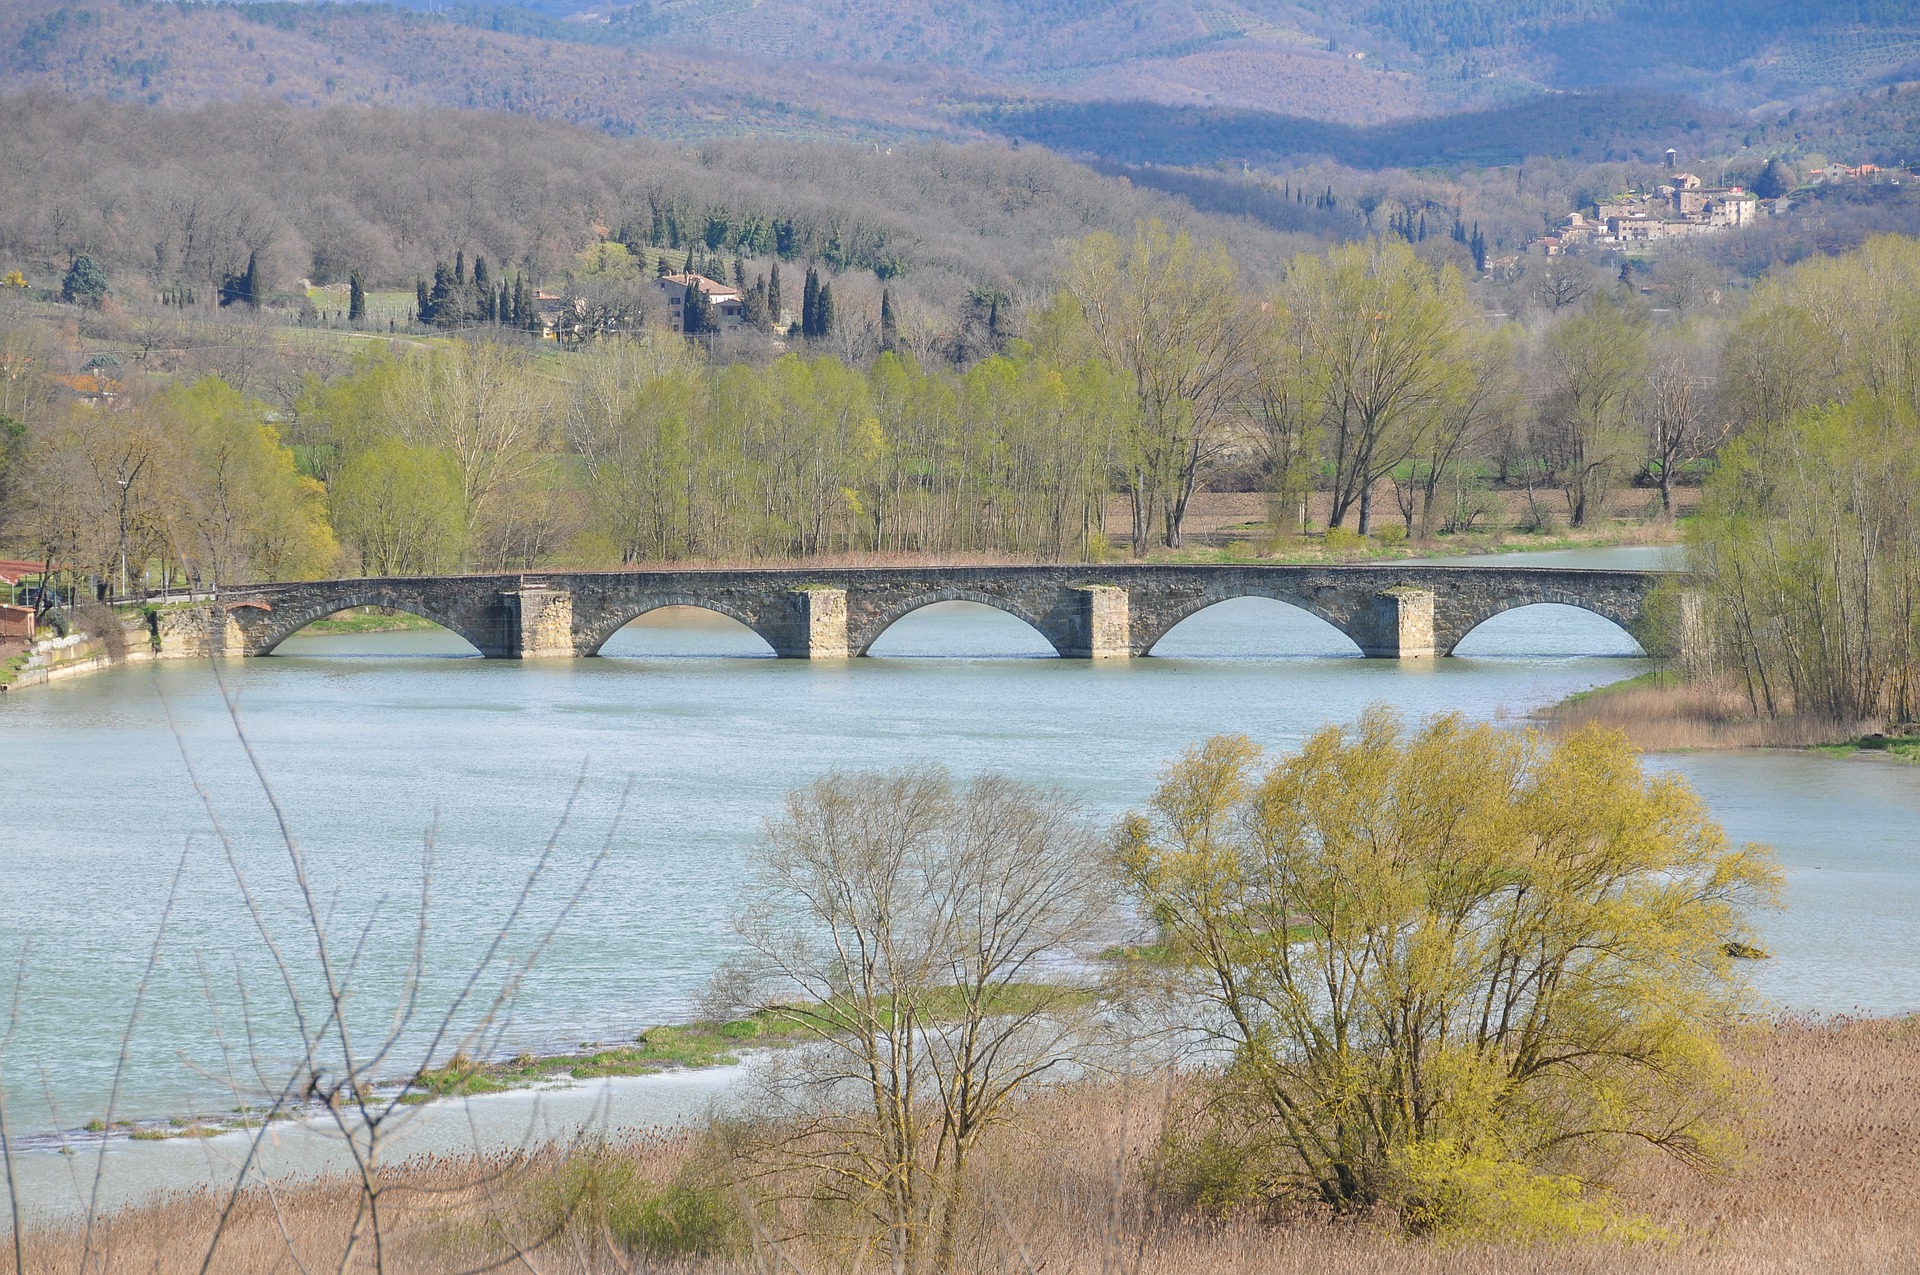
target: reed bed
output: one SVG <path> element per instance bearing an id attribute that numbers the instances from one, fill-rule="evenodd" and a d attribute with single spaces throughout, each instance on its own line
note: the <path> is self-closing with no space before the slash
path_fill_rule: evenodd
<path id="1" fill-rule="evenodd" d="M 1623 1164 L 1612 1187 L 1621 1206 L 1664 1227 L 1671 1238 L 1660 1242 L 1542 1246 L 1512 1244 L 1438 1245 L 1404 1236 L 1387 1217 L 1334 1218 L 1306 1209 L 1251 1210 L 1225 1219 L 1184 1211 L 1152 1187 L 1153 1159 L 1178 1081 L 1080 1086 L 1038 1097 L 989 1149 L 981 1167 L 983 1210 L 964 1248 L 968 1270 L 1198 1275 L 1219 1272 L 1273 1275 L 1536 1275 L 1774 1275 L 1781 1272 L 1920 1271 L 1920 1019 L 1782 1023 L 1757 1031 L 1735 1049 L 1757 1078 L 1746 1160 L 1727 1173 L 1703 1177 L 1649 1156 Z M 690 1132 L 644 1136 L 592 1152 L 559 1147 L 397 1166 L 384 1200 L 387 1270 L 432 1275 L 492 1268 L 555 1275 L 599 1275 L 638 1270 L 723 1275 L 752 1271 L 834 1272 L 879 1269 L 842 1245 L 759 1231 L 745 1250 L 720 1258 L 656 1257 L 620 1250 L 592 1204 L 563 1207 L 563 1184 L 588 1155 L 650 1183 L 669 1183 L 703 1160 L 717 1164 L 712 1134 Z M 230 1216 L 211 1270 L 224 1272 L 333 1271 L 359 1199 L 357 1185 L 343 1181 L 249 1190 Z M 198 1193 L 167 1198 L 102 1219 L 93 1241 L 107 1268 L 168 1274 L 199 1271 L 224 1198 Z M 67 1228 L 26 1235 L 28 1271 L 78 1269 L 82 1234 Z M 368 1248 L 352 1269 L 374 1269 Z M 13 1272 L 11 1252 L 0 1257 L 0 1272 Z"/>
<path id="2" fill-rule="evenodd" d="M 1635 683 L 1578 696 L 1545 710 L 1542 715 L 1555 733 L 1571 732 L 1589 724 L 1623 732 L 1636 749 L 1646 752 L 1737 749 L 1762 747 L 1801 748 L 1857 738 L 1884 728 L 1879 721 L 1846 721 L 1811 715 L 1757 716 L 1744 694 L 1732 686 L 1656 679 L 1649 684 Z"/>

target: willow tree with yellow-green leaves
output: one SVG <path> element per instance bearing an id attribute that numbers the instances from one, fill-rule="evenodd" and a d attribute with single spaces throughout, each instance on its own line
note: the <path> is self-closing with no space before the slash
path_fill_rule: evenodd
<path id="1" fill-rule="evenodd" d="M 1303 1196 L 1343 1209 L 1389 1201 L 1418 1227 L 1539 1233 L 1605 1229 L 1606 1215 L 1581 1189 L 1633 1145 L 1657 1148 L 1693 1165 L 1719 1163 L 1732 1149 L 1739 1080 L 1722 1051 L 1722 1034 L 1754 1006 L 1729 954 L 1752 942 L 1747 910 L 1776 892 L 1776 872 L 1764 847 L 1734 848 L 1681 778 L 1647 775 L 1621 737 L 1592 730 L 1561 742 L 1441 715 L 1411 729 L 1389 710 L 1372 709 L 1354 726 L 1321 729 L 1296 754 L 1269 759 L 1245 738 L 1214 737 L 1169 767 L 1147 811 L 1127 817 L 1120 840 L 1124 871 L 1169 947 L 1185 991 L 1208 1009 L 1199 1020 L 1226 1060 L 1206 1077 L 1203 1115 L 1175 1141 L 1171 1170 L 1205 1203 Z"/>

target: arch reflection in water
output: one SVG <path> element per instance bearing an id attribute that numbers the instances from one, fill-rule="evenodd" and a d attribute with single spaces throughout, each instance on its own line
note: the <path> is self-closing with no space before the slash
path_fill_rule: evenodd
<path id="1" fill-rule="evenodd" d="M 876 658 L 909 659 L 1021 659 L 1057 657 L 1057 652 L 1040 632 L 1016 616 L 985 604 L 966 601 L 941 601 L 921 607 L 896 619 L 870 646 L 866 655 Z"/>
<path id="2" fill-rule="evenodd" d="M 335 613 L 289 635 L 270 654 L 269 658 L 479 659 L 482 653 L 471 642 L 429 617 L 395 608 L 380 609 L 361 607 Z"/>
<path id="3" fill-rule="evenodd" d="M 1478 625 L 1458 643 L 1452 653 L 1458 657 L 1479 659 L 1520 658 L 1638 657 L 1646 653 L 1630 633 L 1615 622 L 1583 608 L 1557 603 L 1536 603 L 1503 611 Z"/>
<path id="4" fill-rule="evenodd" d="M 1361 650 L 1350 638 L 1328 622 L 1299 607 L 1268 598 L 1240 597 L 1213 604 L 1180 621 L 1155 644 L 1151 652 L 1154 657 L 1188 659 L 1361 658 Z"/>
<path id="5" fill-rule="evenodd" d="M 671 604 L 651 610 L 634 619 L 610 637 L 597 653 L 603 657 L 635 659 L 657 659 L 774 658 L 774 651 L 766 641 L 740 621 L 705 608 Z"/>

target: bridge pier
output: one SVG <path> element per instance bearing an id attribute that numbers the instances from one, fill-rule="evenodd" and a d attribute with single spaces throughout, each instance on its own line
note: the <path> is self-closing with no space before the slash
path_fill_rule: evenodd
<path id="1" fill-rule="evenodd" d="M 847 590 L 821 585 L 807 585 L 787 590 L 785 597 L 785 616 L 762 632 L 778 657 L 820 660 L 849 658 Z"/>
<path id="2" fill-rule="evenodd" d="M 1435 624 L 1435 594 L 1431 591 L 1401 586 L 1374 595 L 1371 620 L 1367 633 L 1354 635 L 1366 658 L 1429 659 L 1436 655 Z"/>
<path id="3" fill-rule="evenodd" d="M 573 597 L 570 591 L 539 580 L 522 579 L 519 589 L 501 592 L 505 637 L 501 651 L 483 650 L 482 654 L 491 658 L 571 658 L 577 653 L 573 633 Z"/>
<path id="4" fill-rule="evenodd" d="M 1049 636 L 1061 657 L 1089 659 L 1123 659 L 1132 657 L 1129 593 L 1123 588 L 1106 584 L 1070 587 L 1066 633 Z"/>

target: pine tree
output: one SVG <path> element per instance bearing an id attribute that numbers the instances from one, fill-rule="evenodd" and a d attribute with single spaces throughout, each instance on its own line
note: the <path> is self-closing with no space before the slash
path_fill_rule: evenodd
<path id="1" fill-rule="evenodd" d="M 771 265 L 767 290 L 768 327 L 776 327 L 781 323 L 783 306 L 779 265 L 777 261 Z"/>
<path id="2" fill-rule="evenodd" d="M 366 306 L 365 294 L 359 273 L 355 271 L 350 273 L 349 286 L 349 300 L 348 321 L 356 324 L 364 321 Z"/>
<path id="3" fill-rule="evenodd" d="M 656 274 L 658 278 L 664 278 L 672 274 L 671 267 L 665 252 L 659 254 L 656 266 Z"/>
<path id="4" fill-rule="evenodd" d="M 884 353 L 896 352 L 898 342 L 897 335 L 897 318 L 890 297 L 890 290 L 883 288 L 880 313 L 880 350 Z"/>
<path id="5" fill-rule="evenodd" d="M 75 258 L 63 279 L 61 294 L 62 300 L 71 304 L 99 305 L 109 293 L 108 276 L 90 255 L 82 254 Z"/>

